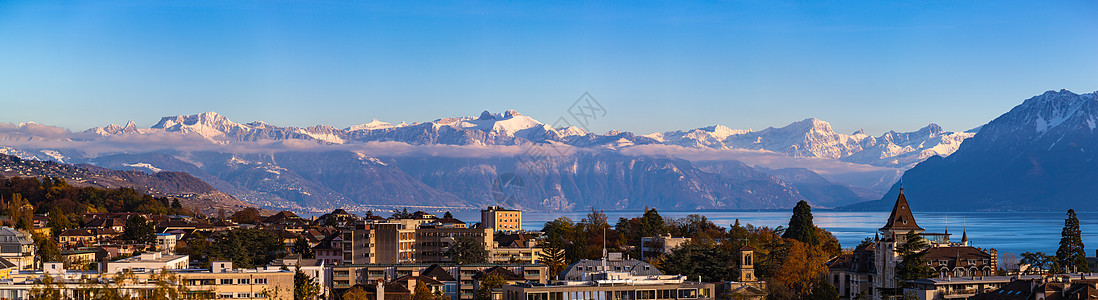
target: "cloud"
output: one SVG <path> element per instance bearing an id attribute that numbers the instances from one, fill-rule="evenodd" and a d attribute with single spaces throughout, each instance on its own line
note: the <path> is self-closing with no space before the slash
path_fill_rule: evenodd
<path id="1" fill-rule="evenodd" d="M 755 167 L 763 167 L 775 169 L 788 168 L 806 168 L 814 171 L 822 175 L 835 175 L 853 173 L 886 172 L 895 172 L 896 168 L 883 167 L 845 162 L 833 159 L 815 158 L 796 158 L 783 154 L 765 150 L 723 149 L 699 148 L 690 148 L 674 145 L 649 144 L 632 146 L 620 150 L 621 154 L 637 156 L 663 156 L 680 158 L 693 161 L 736 160 Z"/>

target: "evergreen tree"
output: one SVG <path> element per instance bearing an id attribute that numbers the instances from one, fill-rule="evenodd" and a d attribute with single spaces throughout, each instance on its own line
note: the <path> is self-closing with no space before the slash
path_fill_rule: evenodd
<path id="1" fill-rule="evenodd" d="M 1056 257 L 1060 268 L 1066 272 L 1089 272 L 1089 266 L 1086 257 L 1083 243 L 1081 237 L 1081 232 L 1076 214 L 1073 209 L 1069 209 L 1067 213 L 1068 217 L 1065 220 L 1065 224 L 1062 230 L 1062 237 L 1059 243 L 1059 247 L 1056 253 Z"/>
<path id="2" fill-rule="evenodd" d="M 488 262 L 490 253 L 485 247 L 483 242 L 470 238 L 464 238 L 458 240 L 456 244 L 452 245 L 444 254 L 451 259 L 451 261 L 457 264 L 463 264 L 484 263 Z"/>
<path id="3" fill-rule="evenodd" d="M 314 254 L 308 242 L 302 237 L 300 237 L 295 240 L 295 242 L 293 246 L 293 250 L 295 254 L 300 254 L 304 258 L 314 258 Z"/>
<path id="4" fill-rule="evenodd" d="M 444 214 L 443 218 L 447 219 L 452 218 L 453 218 L 453 216 L 451 212 L 450 211 L 446 211 Z"/>
<path id="5" fill-rule="evenodd" d="M 549 268 L 550 279 L 556 279 L 567 265 L 565 250 L 558 243 L 550 242 L 542 247 L 542 252 L 538 254 L 539 263 L 547 265 Z"/>
<path id="6" fill-rule="evenodd" d="M 315 280 L 298 269 L 295 271 L 294 278 L 294 300 L 312 300 L 321 299 L 321 294 L 323 290 Z"/>
<path id="7" fill-rule="evenodd" d="M 782 236 L 784 238 L 794 239 L 813 246 L 819 243 L 816 233 L 816 228 L 813 223 L 811 208 L 807 202 L 802 200 L 797 203 L 793 210 L 793 214 L 790 219 L 788 228 Z"/>
<path id="8" fill-rule="evenodd" d="M 503 277 L 496 273 L 490 273 L 482 280 L 479 283 L 476 291 L 474 297 L 475 300 L 491 300 L 492 296 L 493 290 L 500 288 L 507 283 Z"/>
<path id="9" fill-rule="evenodd" d="M 917 233 L 912 231 L 905 235 L 905 242 L 896 247 L 896 252 L 898 252 L 903 260 L 896 266 L 896 278 L 901 284 L 907 281 L 912 280 L 934 277 L 934 272 L 926 263 L 922 258 L 927 253 L 924 251 L 929 245 L 928 241 Z"/>
<path id="10" fill-rule="evenodd" d="M 148 245 L 156 243 L 155 230 L 155 224 L 148 222 L 146 218 L 140 215 L 134 215 L 128 218 L 124 226 L 124 230 L 121 236 L 122 240 L 129 240 Z"/>

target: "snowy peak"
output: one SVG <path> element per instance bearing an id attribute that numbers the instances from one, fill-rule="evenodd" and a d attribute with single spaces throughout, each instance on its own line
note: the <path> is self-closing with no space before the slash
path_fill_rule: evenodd
<path id="1" fill-rule="evenodd" d="M 363 124 L 351 126 L 343 130 L 349 131 L 368 130 L 383 129 L 395 127 L 391 123 L 379 121 L 379 120 L 375 118 L 371 122 Z"/>

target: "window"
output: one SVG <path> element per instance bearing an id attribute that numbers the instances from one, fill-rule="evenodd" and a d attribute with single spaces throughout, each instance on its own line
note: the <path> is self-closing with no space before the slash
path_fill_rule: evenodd
<path id="1" fill-rule="evenodd" d="M 654 290 L 642 290 L 636 292 L 636 299 L 656 299 L 656 291 Z"/>
<path id="2" fill-rule="evenodd" d="M 254 278 L 254 283 L 257 284 L 267 284 L 267 279 L 265 278 L 256 278 L 255 280 Z"/>
<path id="3" fill-rule="evenodd" d="M 692 299 L 697 298 L 697 289 L 680 289 L 679 292 L 679 298 L 681 298 Z"/>
<path id="4" fill-rule="evenodd" d="M 248 285 L 250 280 L 245 278 L 239 278 L 241 279 L 237 279 L 237 284 Z"/>
<path id="5" fill-rule="evenodd" d="M 229 285 L 233 284 L 233 280 L 231 279 L 221 279 L 220 282 L 220 284 L 225 285 Z"/>

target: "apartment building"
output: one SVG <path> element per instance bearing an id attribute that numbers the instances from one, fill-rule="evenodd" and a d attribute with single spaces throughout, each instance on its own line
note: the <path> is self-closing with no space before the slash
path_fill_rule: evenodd
<path id="1" fill-rule="evenodd" d="M 454 225 L 431 225 L 431 223 L 421 225 L 415 232 L 416 238 L 415 246 L 417 254 L 415 261 L 421 263 L 446 262 L 450 262 L 450 259 L 445 254 L 451 246 L 464 239 L 470 239 L 483 244 L 490 252 L 495 242 L 492 228 L 466 228 L 462 222 L 460 226 Z"/>
<path id="2" fill-rule="evenodd" d="M 506 209 L 499 206 L 490 206 L 481 211 L 481 227 L 486 228 L 492 228 L 498 232 L 512 233 L 522 231 L 522 212 L 519 210 Z"/>
<path id="3" fill-rule="evenodd" d="M 592 274 L 591 279 L 584 281 L 564 281 L 551 284 L 523 283 L 504 286 L 502 290 L 502 300 L 631 300 L 660 299 L 716 299 L 715 284 L 689 281 L 684 276 L 674 275 L 635 276 L 625 272 L 604 272 L 597 274 Z"/>
<path id="4" fill-rule="evenodd" d="M 33 269 L 36 265 L 36 247 L 32 239 L 30 234 L 10 227 L 4 226 L 0 228 L 0 257 L 16 265 L 19 270 Z"/>
<path id="5" fill-rule="evenodd" d="M 343 252 L 343 264 L 399 263 L 410 263 L 415 261 L 416 225 L 408 222 L 378 222 L 355 225 L 354 229 L 344 231 L 342 236 L 343 244 L 341 248 Z"/>
<path id="6" fill-rule="evenodd" d="M 503 268 L 526 281 L 542 283 L 547 283 L 549 279 L 548 266 L 536 264 L 433 264 L 411 263 L 409 264 L 355 264 L 335 265 L 330 267 L 330 274 L 325 285 L 330 287 L 334 294 L 341 294 L 354 285 L 360 285 L 375 286 L 377 282 L 387 282 L 407 276 L 416 276 L 431 275 L 437 279 L 440 272 L 447 274 L 456 281 L 456 286 L 452 288 L 446 288 L 447 295 L 456 300 L 466 300 L 473 299 L 476 285 L 475 276 L 495 267 Z"/>
<path id="7" fill-rule="evenodd" d="M 151 291 L 157 288 L 156 278 L 161 275 L 160 270 L 148 269 L 132 269 L 133 278 L 124 279 L 117 273 L 90 271 L 65 270 L 62 263 L 53 262 L 44 264 L 43 270 L 28 270 L 14 271 L 9 274 L 10 281 L 0 285 L 0 299 L 27 299 L 32 289 L 43 287 L 42 282 L 47 277 L 51 277 L 64 299 L 90 299 L 96 287 L 108 285 L 118 289 L 126 295 L 139 298 L 148 298 Z M 230 262 L 214 262 L 215 269 L 178 269 L 168 270 L 171 276 L 178 278 L 186 287 L 189 294 L 200 299 L 269 299 L 288 300 L 293 299 L 293 272 L 274 268 L 252 269 L 233 269 Z"/>

